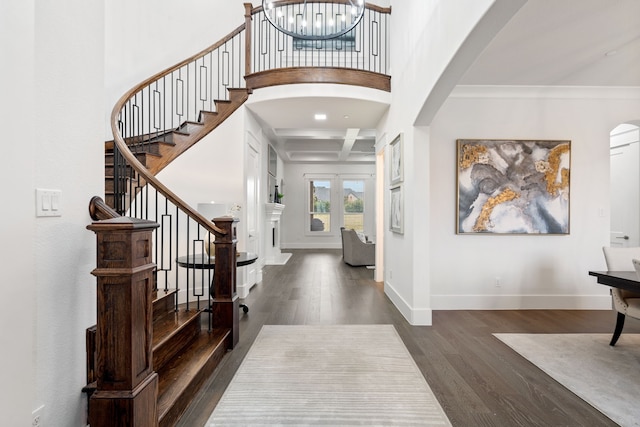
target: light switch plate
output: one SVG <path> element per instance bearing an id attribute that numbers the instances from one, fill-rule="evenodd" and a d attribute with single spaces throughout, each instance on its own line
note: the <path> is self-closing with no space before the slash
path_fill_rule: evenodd
<path id="1" fill-rule="evenodd" d="M 56 217 L 62 215 L 61 206 L 61 190 L 40 189 L 36 189 L 36 217 Z"/>

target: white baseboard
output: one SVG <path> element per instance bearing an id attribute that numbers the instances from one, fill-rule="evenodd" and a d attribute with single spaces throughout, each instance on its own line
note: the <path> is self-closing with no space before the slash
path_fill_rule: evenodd
<path id="1" fill-rule="evenodd" d="M 604 310 L 611 309 L 611 297 L 607 295 L 431 295 L 431 310 L 486 310 L 541 309 L 565 309 Z"/>
<path id="2" fill-rule="evenodd" d="M 510 310 L 527 309 L 612 310 L 611 297 L 607 295 L 431 295 L 431 308 L 418 308 L 412 307 L 407 302 L 394 288 L 391 284 L 385 281 L 384 286 L 384 292 L 400 312 L 411 325 L 432 325 L 432 310 Z"/>
<path id="3" fill-rule="evenodd" d="M 341 249 L 342 247 L 341 242 L 337 243 L 282 243 L 280 247 L 284 250 L 289 249 Z"/>
<path id="4" fill-rule="evenodd" d="M 428 326 L 432 325 L 432 309 L 428 308 L 417 309 L 410 306 L 398 293 L 393 287 L 392 285 L 385 281 L 384 284 L 384 292 L 410 324 L 416 326 Z"/>

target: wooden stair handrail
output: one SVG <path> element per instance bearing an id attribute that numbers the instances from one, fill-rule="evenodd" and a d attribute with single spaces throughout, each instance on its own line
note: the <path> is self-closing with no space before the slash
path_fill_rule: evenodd
<path id="1" fill-rule="evenodd" d="M 175 205 L 193 219 L 200 225 L 215 235 L 222 236 L 226 234 L 224 230 L 218 227 L 211 221 L 198 212 L 190 206 L 157 179 L 136 157 L 130 150 L 119 131 L 118 126 L 118 117 L 125 105 L 134 95 L 153 82 L 168 75 L 173 72 L 218 48 L 240 33 L 246 28 L 244 23 L 222 39 L 209 47 L 194 55 L 148 78 L 125 93 L 118 101 L 113 108 L 111 116 L 111 129 L 114 136 L 114 142 L 121 154 L 132 168 L 142 176 L 144 180 Z M 104 213 L 101 209 L 100 213 Z"/>
<path id="2" fill-rule="evenodd" d="M 102 198 L 98 196 L 94 196 L 90 201 L 89 206 L 89 210 L 90 216 L 93 220 L 97 221 L 101 220 L 105 220 L 119 217 L 121 215 L 105 203 L 105 202 Z"/>
<path id="3" fill-rule="evenodd" d="M 160 193 L 189 216 L 206 229 L 217 236 L 224 235 L 227 233 L 216 226 L 208 219 L 191 207 L 157 179 L 148 170 L 133 154 L 117 131 L 117 117 L 122 105 L 118 103 L 112 114 L 112 121 L 111 126 L 114 133 L 114 141 L 121 154 L 127 161 L 129 165 L 141 175 L 148 184 L 151 184 L 154 189 Z"/>
<path id="4" fill-rule="evenodd" d="M 132 96 L 151 83 L 169 74 L 194 61 L 198 58 L 207 54 L 210 53 L 224 44 L 240 33 L 245 29 L 245 22 L 222 39 L 207 48 L 164 70 L 159 72 L 143 81 L 125 93 L 116 104 L 113 111 L 119 111 Z M 114 115 L 112 111 L 112 131 L 114 122 L 113 119 Z"/>

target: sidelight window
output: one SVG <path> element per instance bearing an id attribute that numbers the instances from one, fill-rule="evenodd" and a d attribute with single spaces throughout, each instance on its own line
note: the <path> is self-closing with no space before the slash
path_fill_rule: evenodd
<path id="1" fill-rule="evenodd" d="M 326 179 L 308 179 L 308 193 L 309 197 L 308 204 L 309 208 L 308 215 L 309 221 L 307 230 L 313 232 L 323 232 L 327 233 L 331 231 L 331 181 Z"/>
<path id="2" fill-rule="evenodd" d="M 343 200 L 343 226 L 348 229 L 353 229 L 358 232 L 364 233 L 365 198 L 365 181 L 361 180 L 342 180 Z"/>

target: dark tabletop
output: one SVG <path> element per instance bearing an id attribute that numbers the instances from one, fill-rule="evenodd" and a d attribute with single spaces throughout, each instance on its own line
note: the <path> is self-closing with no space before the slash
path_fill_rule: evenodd
<path id="1" fill-rule="evenodd" d="M 589 275 L 596 277 L 598 283 L 609 286 L 627 290 L 636 292 L 640 292 L 640 281 L 636 272 L 634 271 L 589 271 Z"/>
<path id="2" fill-rule="evenodd" d="M 176 261 L 179 266 L 188 268 L 203 269 L 215 269 L 215 257 L 204 254 L 191 254 L 193 255 L 177 257 Z M 238 256 L 236 258 L 237 266 L 242 266 L 254 263 L 258 258 L 257 254 L 248 252 L 238 252 Z"/>

